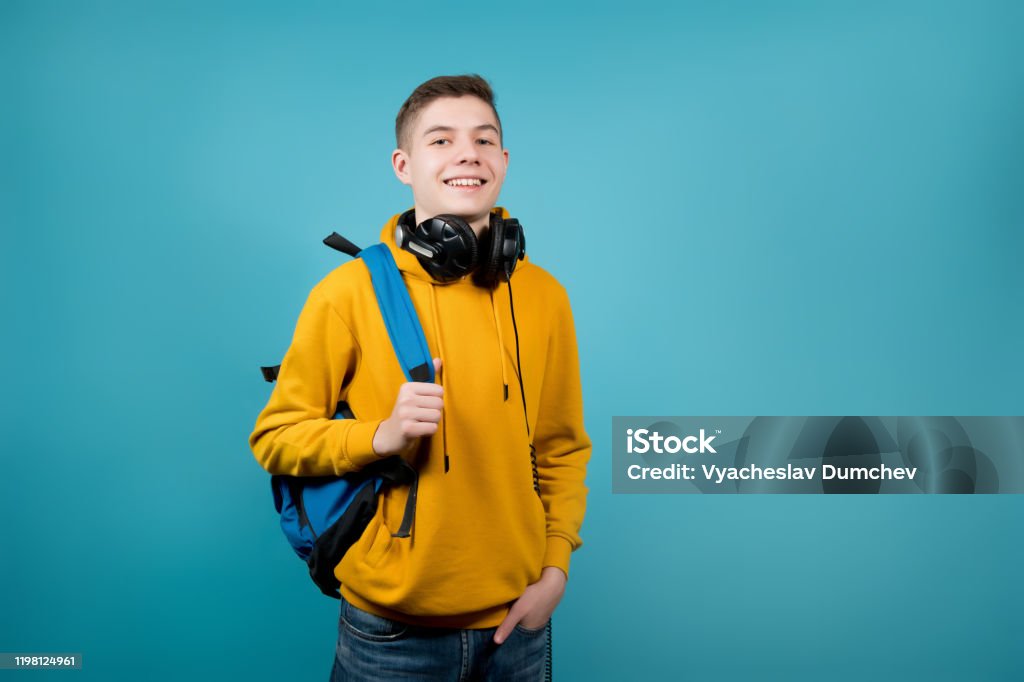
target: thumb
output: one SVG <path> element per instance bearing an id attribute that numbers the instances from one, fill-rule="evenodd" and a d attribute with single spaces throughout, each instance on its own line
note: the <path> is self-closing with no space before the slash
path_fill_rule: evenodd
<path id="1" fill-rule="evenodd" d="M 509 637 L 521 617 L 512 609 L 506 616 L 496 630 L 492 638 L 493 643 L 500 645 Z"/>
<path id="2" fill-rule="evenodd" d="M 433 358 L 434 369 L 435 373 L 435 381 L 439 377 L 441 370 L 442 364 L 442 360 L 439 358 Z"/>

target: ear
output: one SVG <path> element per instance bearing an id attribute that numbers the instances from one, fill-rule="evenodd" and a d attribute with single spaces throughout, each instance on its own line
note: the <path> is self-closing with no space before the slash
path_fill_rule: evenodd
<path id="1" fill-rule="evenodd" d="M 503 154 L 505 166 L 506 172 L 508 167 L 509 161 L 509 152 L 507 149 L 503 149 Z"/>
<path id="2" fill-rule="evenodd" d="M 404 184 L 411 185 L 411 176 L 408 167 L 409 159 L 407 154 L 402 149 L 398 148 L 393 151 L 391 159 L 394 171 L 398 179 Z"/>

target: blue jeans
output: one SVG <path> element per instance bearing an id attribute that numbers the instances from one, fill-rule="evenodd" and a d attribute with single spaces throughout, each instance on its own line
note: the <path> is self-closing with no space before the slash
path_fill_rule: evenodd
<path id="1" fill-rule="evenodd" d="M 547 633 L 550 622 L 540 629 L 532 630 L 517 625 L 507 639 L 499 646 L 492 641 L 497 628 L 463 629 L 430 628 L 410 625 L 378 616 L 359 609 L 342 598 L 338 638 L 331 682 L 375 682 L 395 680 L 432 680 L 449 682 L 474 680 L 539 682 L 544 679 L 547 650 Z"/>

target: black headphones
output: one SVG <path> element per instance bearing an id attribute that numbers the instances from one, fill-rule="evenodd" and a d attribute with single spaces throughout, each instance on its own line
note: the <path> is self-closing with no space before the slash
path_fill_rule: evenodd
<path id="1" fill-rule="evenodd" d="M 415 225 L 415 209 L 410 209 L 401 215 L 396 226 L 395 239 L 397 245 L 417 256 L 420 263 L 433 278 L 441 282 L 453 281 L 470 274 L 478 285 L 493 289 L 500 282 L 509 280 L 519 260 L 523 259 L 525 252 L 525 237 L 518 219 L 503 219 L 498 212 L 491 211 L 489 227 L 479 239 L 465 220 L 451 214 L 441 214 Z"/>

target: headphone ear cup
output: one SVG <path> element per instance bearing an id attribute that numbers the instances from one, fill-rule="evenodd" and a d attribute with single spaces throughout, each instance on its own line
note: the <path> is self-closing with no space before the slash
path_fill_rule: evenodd
<path id="1" fill-rule="evenodd" d="M 482 241 L 481 248 L 485 255 L 475 276 L 476 283 L 484 287 L 493 288 L 504 278 L 504 266 L 503 249 L 505 238 L 505 223 L 497 213 L 491 213 L 489 228 L 485 237 Z"/>
<path id="2" fill-rule="evenodd" d="M 523 260 L 525 253 L 525 234 L 520 223 L 517 219 L 510 219 L 505 222 L 504 234 L 505 246 L 503 253 L 509 264 L 507 268 L 510 276 L 517 266 L 518 261 Z"/>
<path id="3" fill-rule="evenodd" d="M 395 240 L 396 244 L 399 248 L 406 249 L 411 236 L 415 232 L 414 215 L 414 209 L 410 209 L 401 215 L 396 224 L 395 231 Z"/>
<path id="4" fill-rule="evenodd" d="M 416 229 L 416 236 L 426 242 L 438 246 L 442 256 L 430 262 L 432 267 L 427 268 L 434 277 L 440 281 L 451 281 L 472 273 L 477 266 L 479 254 L 477 237 L 470 226 L 460 217 L 448 214 L 442 214 L 421 223 Z"/>

